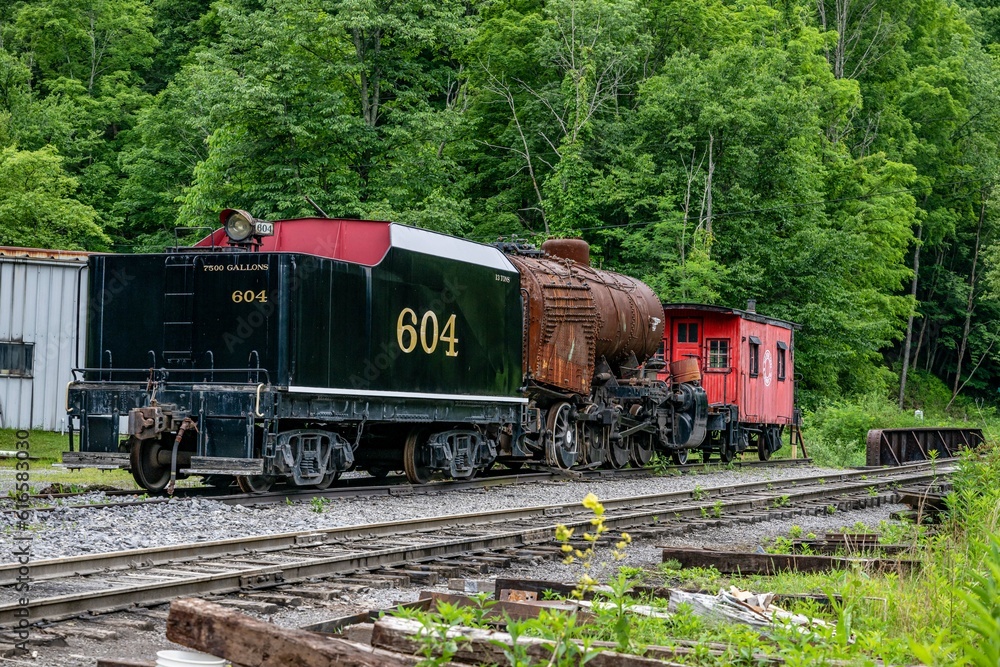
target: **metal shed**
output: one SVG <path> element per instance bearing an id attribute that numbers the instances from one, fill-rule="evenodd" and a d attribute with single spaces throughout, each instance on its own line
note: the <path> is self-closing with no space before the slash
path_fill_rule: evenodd
<path id="1" fill-rule="evenodd" d="M 80 336 L 86 321 L 86 303 L 80 287 L 85 284 L 88 252 L 6 247 L 0 246 L 0 428 L 59 430 L 65 427 L 65 390 L 71 378 L 71 370 L 81 361 L 84 342 Z"/>

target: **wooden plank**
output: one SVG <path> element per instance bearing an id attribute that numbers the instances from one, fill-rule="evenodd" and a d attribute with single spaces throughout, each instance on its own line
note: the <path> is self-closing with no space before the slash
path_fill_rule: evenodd
<path id="1" fill-rule="evenodd" d="M 451 660 L 466 664 L 509 664 L 503 649 L 513 645 L 514 641 L 510 634 L 494 631 L 461 627 L 452 627 L 446 631 L 447 638 L 456 639 L 457 651 Z M 421 623 L 413 620 L 391 617 L 384 617 L 375 623 L 372 638 L 372 645 L 378 648 L 412 654 L 421 650 L 425 645 L 419 638 L 425 631 Z M 588 667 L 683 667 L 679 664 L 651 658 L 622 654 L 611 651 L 602 651 L 587 662 Z M 517 642 L 534 661 L 548 661 L 552 656 L 553 642 L 533 637 L 519 637 Z"/>
<path id="2" fill-rule="evenodd" d="M 501 592 L 504 590 L 514 590 L 535 592 L 539 594 L 539 599 L 547 592 L 567 596 L 573 593 L 576 588 L 576 584 L 568 584 L 564 583 L 539 580 L 521 579 L 510 579 L 498 577 L 495 581 L 494 597 L 497 601 L 501 599 Z"/>
<path id="3" fill-rule="evenodd" d="M 920 561 L 903 559 L 847 558 L 817 555 L 763 554 L 666 547 L 662 553 L 662 561 L 676 560 L 684 567 L 712 567 L 724 574 L 773 574 L 783 571 L 816 572 L 845 569 L 857 566 L 870 570 L 882 572 L 889 571 L 909 572 L 920 568 Z"/>
<path id="4" fill-rule="evenodd" d="M 556 600 L 538 600 L 533 602 L 523 602 L 501 601 L 491 602 L 489 610 L 484 614 L 484 618 L 502 617 L 506 616 L 515 620 L 537 618 L 543 609 L 555 610 L 576 613 L 579 622 L 590 622 L 595 618 L 591 612 L 580 609 L 578 605 L 568 602 Z M 428 599 L 435 603 L 442 602 L 461 607 L 480 607 L 479 602 L 467 596 L 436 592 L 421 592 L 420 599 Z"/>
<path id="5" fill-rule="evenodd" d="M 221 657 L 246 667 L 328 667 L 333 664 L 343 667 L 377 667 L 383 665 L 391 667 L 413 667 L 419 662 L 416 658 L 378 649 L 341 639 L 329 638 L 302 630 L 285 628 L 264 622 L 200 599 L 180 599 L 171 603 L 165 634 L 169 640 L 198 651 Z"/>

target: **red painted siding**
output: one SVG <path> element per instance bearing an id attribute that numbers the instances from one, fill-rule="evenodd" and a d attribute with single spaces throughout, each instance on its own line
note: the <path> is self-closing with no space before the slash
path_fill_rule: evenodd
<path id="1" fill-rule="evenodd" d="M 792 422 L 794 406 L 794 360 L 793 329 L 791 324 L 740 311 L 708 306 L 666 304 L 665 311 L 666 326 L 662 351 L 664 361 L 668 363 L 691 357 L 698 358 L 704 387 L 711 405 L 737 405 L 741 422 L 759 424 L 784 424 Z M 751 373 L 751 343 L 759 339 L 757 373 Z M 779 376 L 779 358 L 784 354 L 784 377 Z M 697 324 L 697 341 L 691 341 L 691 324 Z M 666 370 L 660 377 L 666 379 Z M 779 343 L 785 346 L 783 353 Z"/>

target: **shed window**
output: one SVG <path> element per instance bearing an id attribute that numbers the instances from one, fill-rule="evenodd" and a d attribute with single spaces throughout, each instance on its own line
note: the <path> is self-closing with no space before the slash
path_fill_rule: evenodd
<path id="1" fill-rule="evenodd" d="M 779 341 L 777 344 L 777 379 L 783 382 L 786 378 L 786 351 L 787 345 L 783 342 Z"/>
<path id="2" fill-rule="evenodd" d="M 33 365 L 33 344 L 20 342 L 0 342 L 0 376 L 32 377 Z"/>
<path id="3" fill-rule="evenodd" d="M 725 339 L 708 339 L 709 351 L 709 369 L 726 369 L 730 367 L 729 356 L 729 341 Z"/>
<path id="4" fill-rule="evenodd" d="M 698 343 L 699 340 L 698 323 L 679 323 L 677 326 L 677 342 L 684 343 Z"/>
<path id="5" fill-rule="evenodd" d="M 755 336 L 750 336 L 749 355 L 749 375 L 756 378 L 759 374 L 759 357 L 760 339 Z"/>

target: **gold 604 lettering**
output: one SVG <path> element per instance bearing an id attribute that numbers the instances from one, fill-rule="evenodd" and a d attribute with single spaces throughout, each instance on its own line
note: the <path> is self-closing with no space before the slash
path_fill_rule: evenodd
<path id="1" fill-rule="evenodd" d="M 236 303 L 251 303 L 255 302 L 262 303 L 267 303 L 267 291 L 265 290 L 258 291 L 250 290 L 237 290 L 231 293 L 231 300 Z"/>
<path id="2" fill-rule="evenodd" d="M 451 314 L 441 329 L 436 313 L 429 310 L 425 312 L 418 318 L 416 311 L 410 308 L 404 308 L 400 313 L 397 320 L 397 342 L 401 351 L 407 354 L 413 352 L 419 344 L 422 350 L 427 354 L 435 353 L 439 343 L 445 343 L 445 355 L 449 357 L 458 357 L 457 345 L 459 341 L 456 335 L 456 314 Z"/>

